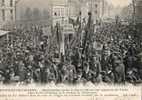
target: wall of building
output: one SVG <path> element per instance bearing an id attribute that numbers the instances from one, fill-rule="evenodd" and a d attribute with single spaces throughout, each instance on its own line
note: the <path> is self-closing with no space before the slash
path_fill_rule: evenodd
<path id="1" fill-rule="evenodd" d="M 80 8 L 79 10 L 80 6 L 79 8 L 79 2 L 78 1 L 70 0 L 53 0 L 52 3 L 52 14 L 53 26 L 57 24 L 55 23 L 60 23 L 61 26 L 65 24 L 68 24 L 68 21 L 69 17 L 74 18 L 75 16 L 76 18 L 79 13 Z"/>
<path id="2" fill-rule="evenodd" d="M 52 14 L 53 26 L 55 26 L 57 22 L 58 23 L 61 25 L 64 25 L 62 24 L 67 23 L 68 13 L 68 9 L 67 5 L 54 5 L 52 9 Z"/>
<path id="3" fill-rule="evenodd" d="M 15 19 L 15 0 L 0 0 L 0 21 L 1 25 L 0 23 L 0 28 L 6 27 L 7 23 L 14 23 Z"/>
<path id="4" fill-rule="evenodd" d="M 81 7 L 82 11 L 82 17 L 86 18 L 88 16 L 88 12 L 92 12 L 93 17 L 94 21 L 95 24 L 96 22 L 96 21 L 101 19 L 103 16 L 103 12 L 104 14 L 103 9 L 104 9 L 103 0 L 90 0 L 86 1 L 83 5 L 82 3 L 82 9 Z"/>
<path id="5" fill-rule="evenodd" d="M 81 2 L 78 1 L 80 0 L 61 0 L 59 1 L 61 2 L 56 2 L 60 0 L 54 0 L 53 0 L 53 15 L 52 13 L 53 18 L 53 22 L 54 24 L 56 23 L 55 19 L 60 19 L 60 23 L 62 22 L 65 17 L 64 15 L 59 16 L 55 16 L 54 13 L 57 12 L 61 13 L 61 9 L 65 9 L 64 10 L 66 14 L 66 17 L 70 17 L 74 18 L 78 16 L 80 11 L 81 11 L 82 17 L 82 18 L 86 18 L 86 20 L 88 16 L 88 12 L 92 11 L 93 15 L 92 13 L 94 21 L 95 24 L 98 20 L 99 21 L 104 18 L 109 18 L 111 15 L 111 8 L 112 8 L 110 4 L 108 4 L 106 0 L 85 0 Z M 59 6 L 60 4 L 60 8 Z M 58 12 L 57 10 L 58 8 Z"/>
<path id="6" fill-rule="evenodd" d="M 108 3 L 108 2 L 104 0 L 103 7 L 103 11 L 102 15 L 104 19 L 106 18 L 110 18 L 111 14 L 111 10 L 113 9 L 112 5 Z"/>
<path id="7" fill-rule="evenodd" d="M 21 26 L 25 27 L 29 27 L 33 25 L 46 26 L 52 25 L 51 24 L 51 14 L 52 16 L 51 10 L 52 12 L 51 7 L 51 1 L 53 0 L 19 0 L 19 1 L 16 6 L 17 6 L 16 9 L 17 7 L 16 12 L 16 23 L 17 27 L 21 27 Z"/>
<path id="8" fill-rule="evenodd" d="M 137 23 L 142 23 L 142 0 L 136 0 L 136 19 Z"/>

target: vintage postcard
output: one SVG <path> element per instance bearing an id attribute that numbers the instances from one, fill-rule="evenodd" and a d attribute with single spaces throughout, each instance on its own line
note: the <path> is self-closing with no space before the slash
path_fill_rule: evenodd
<path id="1" fill-rule="evenodd" d="M 142 100 L 142 11 L 142 0 L 0 0 L 0 100 L 48 100 L 100 100 Z"/>

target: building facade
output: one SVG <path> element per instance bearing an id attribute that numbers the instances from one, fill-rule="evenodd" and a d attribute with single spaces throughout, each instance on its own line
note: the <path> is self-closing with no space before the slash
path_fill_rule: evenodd
<path id="1" fill-rule="evenodd" d="M 77 17 L 81 9 L 80 10 L 81 6 L 79 2 L 80 1 L 75 0 L 52 0 L 52 15 L 53 25 L 57 24 L 55 23 L 60 23 L 60 25 L 66 24 L 64 25 L 68 24 L 68 20 L 70 18 L 68 17 L 73 18 Z"/>
<path id="2" fill-rule="evenodd" d="M 135 6 L 136 13 L 135 11 L 136 22 L 138 23 L 142 23 L 142 0 L 136 0 L 135 4 L 136 8 Z"/>
<path id="3" fill-rule="evenodd" d="M 61 25 L 65 22 L 65 20 L 68 15 L 67 13 L 68 9 L 67 4 L 67 0 L 61 0 L 59 3 L 59 0 L 53 0 L 52 3 L 52 7 L 51 5 L 52 9 L 52 22 L 53 26 L 55 26 L 57 22 L 58 23 Z"/>
<path id="4" fill-rule="evenodd" d="M 105 5 L 104 4 L 105 0 L 90 0 L 86 1 L 84 4 L 83 3 L 81 8 L 82 14 L 83 17 L 87 17 L 88 16 L 88 12 L 92 12 L 94 23 L 95 23 L 99 20 L 103 18 L 105 12 L 104 11 L 105 8 L 104 7 Z"/>
<path id="5" fill-rule="evenodd" d="M 53 26 L 55 26 L 57 22 L 58 23 L 61 25 L 68 22 L 66 22 L 66 21 L 68 14 L 67 13 L 67 9 L 68 9 L 66 5 L 55 5 L 57 6 L 53 6 L 52 11 L 53 9 L 52 16 Z"/>
<path id="6" fill-rule="evenodd" d="M 13 23 L 15 20 L 15 4 L 16 0 L 0 0 L 0 28 L 2 28 L 7 27 L 5 26 L 9 24 L 7 23 Z"/>

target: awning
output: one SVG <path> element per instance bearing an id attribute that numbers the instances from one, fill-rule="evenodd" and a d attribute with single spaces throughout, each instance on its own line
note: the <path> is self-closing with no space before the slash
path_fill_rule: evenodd
<path id="1" fill-rule="evenodd" d="M 6 31 L 0 30 L 0 37 L 1 37 L 9 33 L 9 31 Z"/>

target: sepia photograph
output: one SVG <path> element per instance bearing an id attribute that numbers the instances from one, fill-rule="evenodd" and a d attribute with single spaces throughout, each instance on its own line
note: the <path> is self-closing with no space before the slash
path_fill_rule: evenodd
<path id="1" fill-rule="evenodd" d="M 97 84 L 125 85 L 129 84 L 134 85 L 141 85 L 142 81 L 142 0 L 0 0 L 0 85 L 16 85 L 18 84 L 22 85 L 37 84 L 44 85 L 53 84 L 57 85 L 59 84 L 70 85 L 74 86 L 80 84 L 84 85 L 89 83 L 94 85 Z"/>

